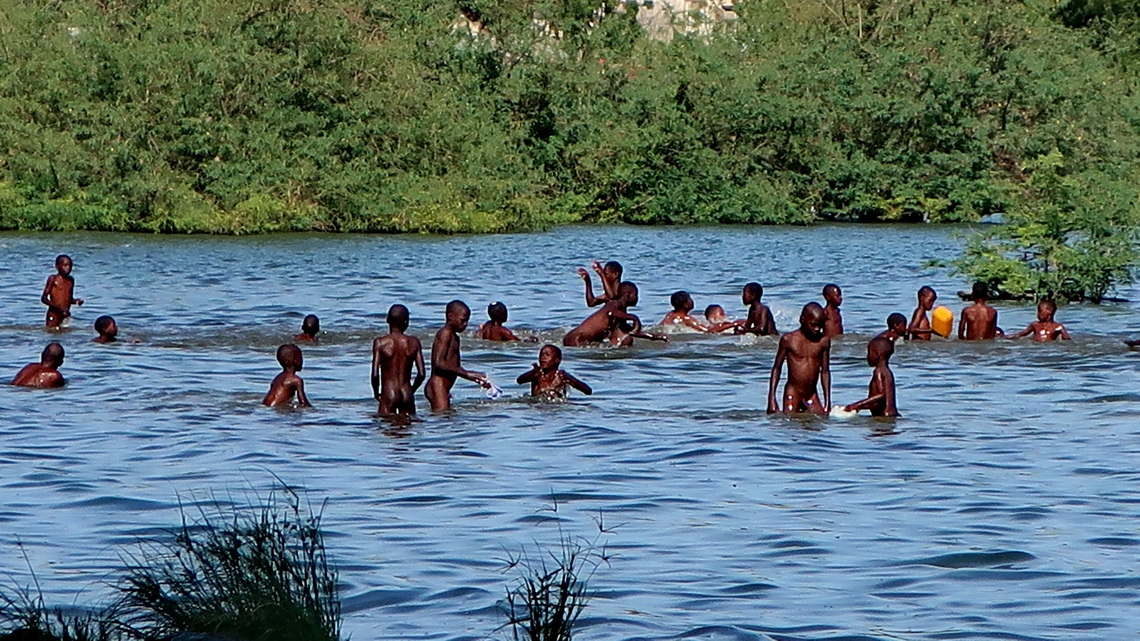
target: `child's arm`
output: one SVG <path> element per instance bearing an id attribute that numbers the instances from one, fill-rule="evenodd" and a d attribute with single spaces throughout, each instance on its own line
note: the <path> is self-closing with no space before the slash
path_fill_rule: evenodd
<path id="1" fill-rule="evenodd" d="M 825 338 L 823 341 L 825 345 L 822 347 L 820 373 L 821 385 L 823 391 L 824 403 L 823 411 L 826 413 L 830 411 L 831 405 L 831 385 L 830 362 L 830 340 Z"/>
<path id="2" fill-rule="evenodd" d="M 53 275 L 48 278 L 41 296 L 41 303 L 51 308 L 57 307 L 53 303 L 50 296 L 54 282 L 57 276 Z"/>
<path id="3" fill-rule="evenodd" d="M 412 385 L 413 394 L 418 389 L 425 379 L 426 371 L 422 349 L 422 345 L 420 345 L 417 338 L 415 352 L 415 361 L 416 375 Z"/>
<path id="4" fill-rule="evenodd" d="M 958 339 L 963 341 L 966 337 L 967 321 L 967 314 L 964 309 L 960 318 L 958 330 Z"/>
<path id="5" fill-rule="evenodd" d="M 657 341 L 668 342 L 668 337 L 664 335 L 654 334 L 649 334 L 642 331 L 642 325 L 640 320 L 637 316 L 621 310 L 613 309 L 610 313 L 611 317 L 630 322 L 633 326 L 628 335 L 638 338 Z"/>
<path id="6" fill-rule="evenodd" d="M 310 407 L 312 406 L 307 397 L 305 392 L 303 380 L 299 377 L 294 376 L 297 397 L 299 405 L 303 407 Z"/>
<path id="7" fill-rule="evenodd" d="M 1062 340 L 1072 340 L 1064 325 L 1059 325 L 1060 332 L 1060 336 Z"/>
<path id="8" fill-rule="evenodd" d="M 585 300 L 588 307 L 593 307 L 606 302 L 610 299 L 605 295 L 598 297 L 594 295 L 592 287 L 592 282 L 587 271 L 582 268 L 578 268 L 577 272 L 584 282 L 585 286 Z M 604 286 L 604 278 L 603 280 L 603 288 Z"/>
<path id="9" fill-rule="evenodd" d="M 521 339 L 515 335 L 512 331 L 505 327 L 503 327 L 502 330 L 503 334 L 502 334 L 505 339 L 509 341 L 520 341 Z"/>
<path id="10" fill-rule="evenodd" d="M 592 388 L 587 384 L 567 372 L 563 371 L 561 372 L 564 382 L 585 395 L 592 395 Z"/>
<path id="11" fill-rule="evenodd" d="M 683 318 L 682 323 L 687 326 L 698 331 L 706 333 L 710 331 L 710 327 L 701 323 L 696 319 L 689 315 L 685 315 Z"/>
<path id="12" fill-rule="evenodd" d="M 776 327 L 774 320 L 774 316 L 771 312 L 771 310 L 766 308 L 766 313 L 765 334 L 773 336 L 778 336 L 780 335 Z"/>
<path id="13" fill-rule="evenodd" d="M 380 401 L 380 350 L 376 343 L 381 339 L 375 339 L 373 343 L 371 370 L 370 380 L 372 388 L 374 392 L 374 399 Z"/>
<path id="14" fill-rule="evenodd" d="M 516 383 L 521 385 L 533 382 L 538 378 L 540 371 L 540 365 L 536 363 L 532 365 L 532 369 L 516 378 Z"/>
<path id="15" fill-rule="evenodd" d="M 444 343 L 437 350 L 433 345 L 432 361 L 433 373 L 437 370 L 486 386 L 488 382 L 484 373 L 467 370 L 461 366 L 458 354 L 453 352 L 453 346 L 458 346 L 458 339 L 453 335 L 442 339 L 437 336 L 436 343 Z"/>
<path id="16" fill-rule="evenodd" d="M 1013 339 L 1017 339 L 1022 338 L 1029 335 L 1033 333 L 1035 328 L 1035 323 L 1031 323 L 1027 328 L 1015 334 L 1008 336 L 1008 338 Z"/>
<path id="17" fill-rule="evenodd" d="M 845 411 L 856 412 L 863 410 L 868 409 L 885 400 L 886 396 L 884 393 L 880 393 L 868 397 L 868 398 L 849 404 L 844 407 Z"/>
<path id="18" fill-rule="evenodd" d="M 921 322 L 926 318 L 924 309 L 920 305 L 914 312 L 911 320 L 906 330 L 907 334 L 912 338 L 916 335 L 932 335 L 933 333 L 932 329 L 928 328 L 921 328 Z"/>
<path id="19" fill-rule="evenodd" d="M 776 398 L 776 394 L 781 374 L 788 352 L 786 344 L 786 340 L 782 338 L 779 343 L 770 376 L 767 410 L 768 413 L 776 413 L 780 411 Z"/>

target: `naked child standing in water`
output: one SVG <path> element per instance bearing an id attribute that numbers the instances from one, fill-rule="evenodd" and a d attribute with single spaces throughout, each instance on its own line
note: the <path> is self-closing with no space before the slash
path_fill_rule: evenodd
<path id="1" fill-rule="evenodd" d="M 74 279 L 71 275 L 73 267 L 72 259 L 66 255 L 59 255 L 55 260 L 55 265 L 57 272 L 48 278 L 41 296 L 41 302 L 48 307 L 45 320 L 45 327 L 52 329 L 60 328 L 65 320 L 71 316 L 70 310 L 72 305 L 82 306 L 84 301 L 80 299 L 74 298 Z"/>
<path id="2" fill-rule="evenodd" d="M 830 410 L 831 400 L 830 353 L 831 339 L 825 335 L 826 316 L 823 308 L 817 303 L 810 303 L 804 306 L 800 318 L 800 328 L 781 337 L 771 372 L 768 397 L 768 413 L 805 413 L 827 414 Z M 788 378 L 781 404 L 777 400 L 777 391 L 782 369 L 787 361 Z M 817 384 L 822 384 L 823 396 L 822 401 L 817 390 Z"/>
<path id="3" fill-rule="evenodd" d="M 446 323 L 437 333 L 433 342 L 431 360 L 432 368 L 430 377 L 425 388 L 425 395 L 435 411 L 450 409 L 450 392 L 457 378 L 463 378 L 489 388 L 489 382 L 483 373 L 464 369 L 461 364 L 459 334 L 466 330 L 470 317 L 470 308 L 460 300 L 452 300 L 446 307 Z"/>
<path id="4" fill-rule="evenodd" d="M 378 412 L 381 416 L 414 415 L 416 411 L 414 395 L 425 379 L 425 368 L 421 343 L 418 338 L 406 334 L 410 322 L 408 308 L 398 304 L 390 307 L 386 318 L 390 328 L 389 334 L 373 340 L 371 383 L 375 398 L 379 404 Z M 411 372 L 414 363 L 417 377 L 412 381 Z"/>

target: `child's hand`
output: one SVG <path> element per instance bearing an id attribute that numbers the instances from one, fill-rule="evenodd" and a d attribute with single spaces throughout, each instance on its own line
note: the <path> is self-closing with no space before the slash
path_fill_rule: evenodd
<path id="1" fill-rule="evenodd" d="M 577 271 L 578 275 L 584 280 L 588 280 L 589 276 L 588 272 L 583 268 L 578 268 Z"/>
<path id="2" fill-rule="evenodd" d="M 603 268 L 599 260 L 594 260 L 592 266 L 595 272 L 601 276 L 603 273 Z"/>
<path id="3" fill-rule="evenodd" d="M 476 383 L 485 388 L 490 388 L 490 383 L 485 374 L 481 372 L 469 371 L 468 373 L 472 381 Z"/>
<path id="4" fill-rule="evenodd" d="M 74 299 L 74 304 L 78 306 L 82 306 L 84 304 L 84 300 L 82 299 Z"/>

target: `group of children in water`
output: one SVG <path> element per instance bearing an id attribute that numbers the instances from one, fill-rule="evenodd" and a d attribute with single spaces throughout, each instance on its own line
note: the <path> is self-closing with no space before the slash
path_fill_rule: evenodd
<path id="1" fill-rule="evenodd" d="M 767 400 L 767 412 L 828 414 L 831 410 L 830 341 L 843 334 L 842 289 L 829 283 L 822 290 L 824 305 L 811 301 L 802 308 L 797 329 L 781 336 L 769 307 L 762 303 L 763 289 L 757 282 L 744 284 L 740 298 L 749 311 L 744 320 L 729 320 L 719 304 L 706 307 L 703 320 L 693 316 L 694 300 L 682 290 L 671 295 L 672 309 L 659 324 L 682 327 L 698 332 L 780 336 L 770 375 Z M 371 385 L 382 417 L 415 415 L 415 393 L 426 382 L 424 393 L 434 411 L 450 409 L 451 389 L 459 377 L 493 389 L 486 375 L 461 366 L 460 337 L 467 329 L 471 312 L 465 303 L 455 299 L 446 305 L 444 326 L 436 332 L 431 351 L 431 374 L 427 375 L 420 339 L 407 333 L 410 313 L 405 305 L 392 305 L 387 314 L 389 333 L 372 341 Z M 667 342 L 667 335 L 645 332 L 639 317 L 627 311 L 638 304 L 638 287 L 622 279 L 623 267 L 614 260 L 603 265 L 596 261 L 593 266 L 603 290 L 596 296 L 588 270 L 577 269 L 585 285 L 586 306 L 601 307 L 563 337 L 563 346 L 597 345 L 628 346 L 637 338 Z M 867 362 L 873 369 L 866 398 L 842 407 L 845 412 L 869 411 L 872 416 L 898 417 L 894 377 L 888 363 L 898 339 L 929 341 L 935 333 L 930 318 L 938 294 L 928 285 L 918 290 L 918 305 L 909 321 L 899 313 L 889 315 L 886 329 L 867 344 Z M 321 324 L 315 315 L 307 315 L 293 343 L 281 345 L 276 354 L 283 371 L 275 377 L 262 403 L 268 406 L 293 404 L 310 406 L 302 378 L 303 355 L 296 343 L 316 343 Z M 516 378 L 518 385 L 530 384 L 532 397 L 565 398 L 569 387 L 589 396 L 591 387 L 561 368 L 562 350 L 550 344 L 541 347 L 536 364 Z M 84 300 L 74 298 L 73 260 L 63 254 L 54 261 L 57 272 L 48 278 L 40 300 L 47 308 L 45 327 L 58 330 Z M 997 310 L 988 304 L 989 293 L 985 283 L 975 283 L 971 293 L 973 304 L 962 310 L 958 330 L 959 340 L 987 340 L 1006 335 L 997 324 Z M 65 382 L 59 371 L 64 359 L 64 348 L 53 341 L 43 350 L 40 362 L 27 365 L 13 378 L 11 385 L 42 388 L 61 387 Z M 1048 300 L 1038 303 L 1037 320 L 1011 338 L 1031 336 L 1035 342 L 1070 338 L 1066 328 L 1055 320 L 1056 304 Z M 522 341 L 505 326 L 509 314 L 505 305 L 497 301 L 488 307 L 489 320 L 478 328 L 474 336 L 489 341 Z M 109 315 L 95 320 L 96 343 L 116 342 L 118 327 Z M 787 378 L 782 397 L 776 394 L 786 366 Z"/>

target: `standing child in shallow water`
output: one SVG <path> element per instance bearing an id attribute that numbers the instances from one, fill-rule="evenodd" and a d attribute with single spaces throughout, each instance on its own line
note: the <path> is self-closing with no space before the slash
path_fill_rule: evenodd
<path id="1" fill-rule="evenodd" d="M 877 337 L 869 342 L 867 349 L 867 362 L 874 370 L 869 385 L 867 398 L 848 405 L 843 409 L 853 412 L 865 409 L 870 411 L 871 416 L 884 417 L 897 417 L 899 414 L 896 403 L 896 390 L 894 376 L 889 367 L 889 359 L 894 351 L 894 342 L 886 338 Z"/>
<path id="2" fill-rule="evenodd" d="M 829 338 L 834 338 L 844 335 L 844 330 L 840 307 L 843 301 L 842 292 L 839 286 L 835 284 L 828 284 L 822 289 L 822 294 L 826 304 L 824 311 L 826 316 L 825 331 L 825 335 Z"/>
<path id="3" fill-rule="evenodd" d="M 49 276 L 41 297 L 41 302 L 48 307 L 45 319 L 46 328 L 55 329 L 61 327 L 65 319 L 71 316 L 70 310 L 72 305 L 82 306 L 84 301 L 80 299 L 74 298 L 74 279 L 71 275 L 73 267 L 72 259 L 66 255 L 58 255 L 55 261 L 56 274 Z"/>
<path id="4" fill-rule="evenodd" d="M 936 291 L 928 286 L 924 286 L 919 289 L 917 294 L 918 304 L 912 316 L 907 332 L 910 340 L 931 341 L 933 333 L 930 320 L 927 314 L 932 311 L 937 297 Z"/>
<path id="5" fill-rule="evenodd" d="M 310 314 L 303 319 L 302 326 L 302 333 L 295 336 L 294 340 L 300 342 L 304 342 L 317 343 L 317 335 L 320 331 L 320 323 L 319 319 L 316 315 Z"/>
<path id="6" fill-rule="evenodd" d="M 958 330 L 958 340 L 990 340 L 1000 336 L 1005 334 L 997 324 L 998 311 L 987 304 L 989 293 L 987 285 L 981 282 L 976 282 L 972 288 L 971 297 L 975 304 L 963 309 Z"/>
<path id="7" fill-rule="evenodd" d="M 425 388 L 425 395 L 434 411 L 450 409 L 450 391 L 459 377 L 476 383 L 485 388 L 491 386 L 483 373 L 464 369 L 461 364 L 459 334 L 466 330 L 470 316 L 470 308 L 460 300 L 453 300 L 447 304 L 445 315 L 446 323 L 437 333 L 433 342 L 431 357 L 432 368 L 430 377 Z"/>
<path id="8" fill-rule="evenodd" d="M 290 404 L 295 396 L 300 407 L 312 407 L 305 393 L 303 380 L 296 374 L 303 369 L 303 357 L 300 348 L 293 344 L 280 345 L 277 351 L 276 357 L 283 371 L 274 378 L 268 392 L 261 403 L 269 407 Z"/>
<path id="9" fill-rule="evenodd" d="M 590 386 L 568 373 L 560 369 L 562 357 L 562 351 L 554 345 L 545 345 L 540 351 L 538 362 L 533 365 L 530 371 L 521 375 L 517 379 L 517 384 L 531 383 L 531 397 L 542 397 L 556 399 L 565 399 L 567 394 L 567 387 L 572 387 L 587 395 L 593 394 Z"/>
<path id="10" fill-rule="evenodd" d="M 830 354 L 831 340 L 825 334 L 826 316 L 822 307 L 816 303 L 810 303 L 804 306 L 800 318 L 800 328 L 781 337 L 771 372 L 768 397 L 768 412 L 803 413 L 827 414 L 830 410 L 831 398 Z M 785 361 L 788 369 L 788 380 L 784 390 L 783 403 L 778 403 L 776 395 L 781 374 Z M 823 397 L 821 401 L 816 387 L 822 383 Z"/>
<path id="11" fill-rule="evenodd" d="M 710 329 L 690 314 L 693 309 L 695 304 L 691 296 L 685 291 L 677 291 L 672 295 L 670 300 L 673 310 L 666 315 L 660 323 L 664 326 L 672 326 L 681 325 L 702 332 L 706 332 Z"/>
<path id="12" fill-rule="evenodd" d="M 593 296 L 592 282 L 588 272 L 584 268 L 580 268 L 576 271 L 585 283 L 585 297 L 587 306 L 592 307 L 600 305 L 615 298 L 623 275 L 623 267 L 618 261 L 609 261 L 603 266 L 600 262 L 595 260 L 592 267 L 599 276 L 603 291 L 600 296 Z"/>
<path id="13" fill-rule="evenodd" d="M 14 386 L 37 388 L 57 388 L 65 385 L 65 379 L 58 370 L 64 360 L 65 352 L 61 344 L 53 341 L 46 346 L 42 352 L 40 362 L 27 365 L 19 371 L 10 384 Z"/>
<path id="14" fill-rule="evenodd" d="M 406 334 L 410 322 L 408 308 L 398 304 L 390 307 L 386 318 L 390 328 L 389 334 L 373 340 L 371 382 L 375 400 L 379 401 L 378 412 L 381 416 L 412 415 L 416 413 L 414 394 L 425 379 L 425 367 L 420 339 Z M 412 381 L 411 372 L 414 363 L 417 377 Z"/>
<path id="15" fill-rule="evenodd" d="M 476 336 L 484 340 L 504 342 L 517 341 L 521 340 L 513 332 L 503 325 L 508 319 L 508 310 L 504 303 L 494 302 L 488 306 L 487 311 L 489 320 L 478 328 Z"/>
<path id="16" fill-rule="evenodd" d="M 1057 307 L 1055 302 L 1051 300 L 1043 300 L 1038 303 L 1037 312 L 1037 321 L 1031 322 L 1026 329 L 1010 337 L 1014 339 L 1032 335 L 1034 342 L 1046 342 L 1061 339 L 1070 341 L 1070 337 L 1065 327 L 1054 319 Z"/>
<path id="17" fill-rule="evenodd" d="M 755 334 L 763 336 L 771 335 L 778 336 L 779 332 L 777 331 L 773 316 L 769 308 L 761 302 L 763 294 L 763 288 L 759 283 L 750 282 L 743 286 L 741 299 L 743 304 L 749 308 L 748 315 L 743 324 L 734 328 L 736 334 Z"/>

